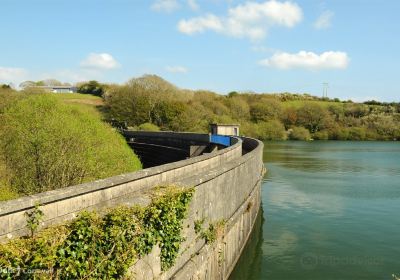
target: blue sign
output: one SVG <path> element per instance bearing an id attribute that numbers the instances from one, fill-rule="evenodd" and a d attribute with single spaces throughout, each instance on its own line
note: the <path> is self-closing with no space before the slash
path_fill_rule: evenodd
<path id="1" fill-rule="evenodd" d="M 230 136 L 218 135 L 212 134 L 210 138 L 210 142 L 213 143 L 222 145 L 226 146 L 230 146 L 231 144 L 231 138 Z"/>

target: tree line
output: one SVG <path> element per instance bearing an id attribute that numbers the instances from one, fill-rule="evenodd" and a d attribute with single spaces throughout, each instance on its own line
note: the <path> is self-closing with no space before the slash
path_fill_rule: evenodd
<path id="1" fill-rule="evenodd" d="M 127 126 L 139 129 L 208 132 L 210 123 L 239 123 L 241 134 L 263 140 L 363 140 L 400 140 L 400 103 L 382 103 L 375 101 L 360 103 L 336 99 L 320 98 L 305 94 L 292 94 L 288 93 L 272 94 L 264 94 L 231 92 L 227 95 L 222 95 L 206 90 L 189 91 L 181 89 L 155 75 L 146 75 L 139 78 L 135 78 L 122 85 L 105 85 L 103 92 L 105 118 L 126 124 Z"/>

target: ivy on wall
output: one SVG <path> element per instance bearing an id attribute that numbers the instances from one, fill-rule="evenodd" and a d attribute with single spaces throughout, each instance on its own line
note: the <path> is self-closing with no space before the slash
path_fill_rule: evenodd
<path id="1" fill-rule="evenodd" d="M 186 216 L 189 204 L 195 189 L 185 189 L 174 187 L 158 187 L 153 197 L 151 204 L 145 207 L 134 207 L 120 206 L 112 209 L 102 216 L 94 212 L 82 212 L 78 218 L 66 224 L 45 229 L 29 237 L 15 239 L 8 243 L 0 245 L 0 279 L 119 279 L 123 277 L 129 268 L 139 258 L 151 252 L 152 248 L 158 244 L 161 250 L 161 267 L 163 272 L 174 265 L 181 243 L 185 239 L 181 235 L 183 221 Z"/>

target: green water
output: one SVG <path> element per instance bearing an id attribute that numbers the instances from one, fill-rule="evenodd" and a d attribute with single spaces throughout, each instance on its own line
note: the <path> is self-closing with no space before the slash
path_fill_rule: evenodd
<path id="1" fill-rule="evenodd" d="M 325 279 L 393 279 L 392 274 L 400 275 L 400 142 L 330 142 L 279 142 L 265 143 L 264 157 L 265 165 L 269 171 L 262 186 L 262 211 L 249 241 L 229 280 L 244 279 Z"/>

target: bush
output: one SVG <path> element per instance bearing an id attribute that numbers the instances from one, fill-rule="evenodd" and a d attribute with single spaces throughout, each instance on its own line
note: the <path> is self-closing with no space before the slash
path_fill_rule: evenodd
<path id="1" fill-rule="evenodd" d="M 294 127 L 289 135 L 289 139 L 292 140 L 301 140 L 306 141 L 311 140 L 311 136 L 309 131 L 306 128 L 302 127 Z"/>
<path id="2" fill-rule="evenodd" d="M 91 94 L 97 96 L 102 97 L 102 96 L 104 92 L 104 85 L 103 85 L 96 81 L 93 80 L 86 83 L 79 85 L 78 89 L 78 93 L 87 94 Z"/>
<path id="3" fill-rule="evenodd" d="M 366 129 L 361 127 L 351 127 L 353 128 L 349 128 L 349 135 L 348 140 L 353 140 L 358 141 L 365 140 L 366 136 Z"/>
<path id="4" fill-rule="evenodd" d="M 144 123 L 138 126 L 138 128 L 139 130 L 144 131 L 160 131 L 160 128 L 158 126 L 151 123 Z"/>
<path id="5" fill-rule="evenodd" d="M 4 114 L 0 116 L 0 152 L 3 156 L 10 184 L 15 191 L 22 194 L 31 194 L 55 189 L 137 170 L 141 168 L 141 163 L 126 143 L 123 137 L 101 121 L 98 116 L 88 109 L 71 105 L 62 104 L 56 98 L 46 94 L 40 94 L 27 97 L 15 103 L 5 110 Z"/>
<path id="6" fill-rule="evenodd" d="M 349 136 L 349 132 L 348 128 L 338 127 L 337 128 L 330 130 L 329 135 L 329 139 L 336 140 L 348 140 Z"/>
<path id="7" fill-rule="evenodd" d="M 272 121 L 259 123 L 258 125 L 259 137 L 261 140 L 285 140 L 287 139 L 287 135 L 284 127 L 282 123 L 278 121 L 274 120 Z"/>
<path id="8" fill-rule="evenodd" d="M 329 135 L 328 131 L 324 130 L 323 131 L 319 131 L 313 134 L 313 139 L 318 140 L 327 140 L 329 139 Z"/>

